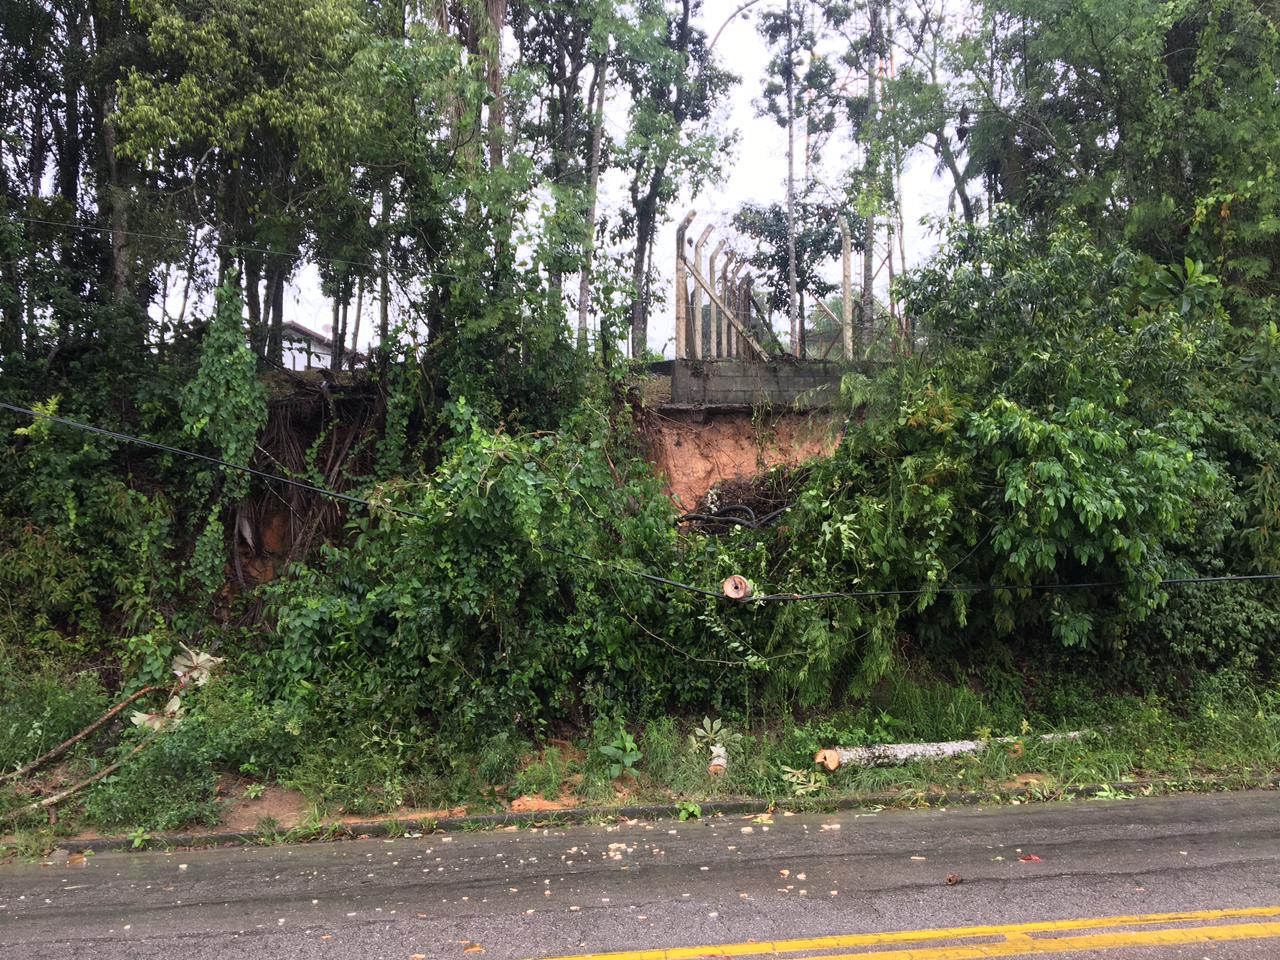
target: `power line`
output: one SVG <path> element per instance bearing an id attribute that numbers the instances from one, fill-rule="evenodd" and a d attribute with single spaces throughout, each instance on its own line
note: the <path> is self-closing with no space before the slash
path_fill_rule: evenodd
<path id="1" fill-rule="evenodd" d="M 335 499 L 384 510 L 419 519 L 430 519 L 426 515 L 387 505 L 376 504 L 368 500 L 317 486 L 300 480 L 264 471 L 245 465 L 237 464 L 215 457 L 126 434 L 47 413 L 21 407 L 0 401 L 0 408 L 18 414 L 55 423 L 92 434 L 210 463 L 265 479 L 279 482 Z"/>
<path id="2" fill-rule="evenodd" d="M 0 401 L 0 408 L 27 417 L 44 420 L 92 434 L 198 460 L 268 480 L 282 483 L 323 496 L 372 509 L 419 520 L 431 520 L 430 516 L 419 512 L 335 491 L 302 481 L 211 456 L 43 412 Z M 643 571 L 628 569 L 598 558 L 591 557 L 551 545 L 544 545 L 544 548 L 572 558 L 601 565 L 620 573 L 714 598 L 721 597 L 720 593 L 680 582 Z"/>
<path id="3" fill-rule="evenodd" d="M 0 401 L 0 409 L 35 419 L 44 420 L 96 435 L 202 461 L 360 506 L 414 519 L 429 520 L 433 518 L 423 513 L 335 491 L 309 483 L 207 455 Z M 1087 581 L 1071 583 L 1037 584 L 940 584 L 930 587 L 881 590 L 762 594 L 745 598 L 750 602 L 802 602 L 829 599 L 866 599 L 921 596 L 927 594 L 974 594 L 1003 591 L 1030 591 L 1043 592 L 1063 590 L 1110 589 L 1126 586 L 1124 581 Z M 575 559 L 595 564 L 619 573 L 714 599 L 723 599 L 722 593 L 550 545 L 543 545 L 544 549 Z M 1275 581 L 1280 580 L 1280 574 L 1252 574 L 1199 577 L 1165 578 L 1154 582 L 1153 586 L 1172 586 Z"/>
<path id="4" fill-rule="evenodd" d="M 775 602 L 789 602 L 828 599 L 862 599 L 882 597 L 903 597 L 918 596 L 930 593 L 945 594 L 973 594 L 1006 591 L 1032 591 L 1036 592 L 1109 589 L 1127 586 L 1126 581 L 1086 581 L 1078 582 L 1043 584 L 940 584 L 932 588 L 916 588 L 895 590 L 833 591 L 813 593 L 779 593 L 754 596 L 748 599 Z M 1154 586 L 1171 586 L 1280 580 L 1280 574 L 1254 574 L 1250 575 L 1226 575 L 1203 577 L 1163 578 L 1155 582 Z"/>

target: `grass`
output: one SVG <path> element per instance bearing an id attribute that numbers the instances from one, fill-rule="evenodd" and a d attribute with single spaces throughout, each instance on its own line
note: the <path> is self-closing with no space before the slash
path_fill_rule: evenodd
<path id="1" fill-rule="evenodd" d="M 214 825 L 219 817 L 213 786 L 217 770 L 251 770 L 256 778 L 300 788 L 314 807 L 305 825 L 258 824 L 265 843 L 321 836 L 335 814 L 394 815 L 405 807 L 429 810 L 465 809 L 469 815 L 507 810 L 511 800 L 526 795 L 604 808 L 654 804 L 689 809 L 709 802 L 747 798 L 821 808 L 862 796 L 907 806 L 935 803 L 942 796 L 1024 793 L 1030 800 L 1070 797 L 1101 785 L 1103 799 L 1129 792 L 1115 785 L 1144 782 L 1144 792 L 1248 786 L 1269 781 L 1280 772 L 1280 688 L 1226 675 L 1207 680 L 1177 699 L 1097 692 L 1074 680 L 1037 684 L 1033 697 L 1005 676 L 958 684 L 898 667 L 865 699 L 819 715 L 752 724 L 721 717 L 730 738 L 728 768 L 721 777 L 708 772 L 708 746 L 691 735 L 703 718 L 656 717 L 628 727 L 642 753 L 633 771 L 611 780 L 608 758 L 598 750 L 618 735 L 616 717 L 570 739 L 534 745 L 505 730 L 474 756 L 441 756 L 428 744 L 412 752 L 355 728 L 283 740 L 268 708 L 256 720 L 242 691 L 211 692 L 213 708 L 196 712 L 126 769 L 62 808 L 57 825 L 29 816 L 1 846 L 22 857 L 50 849 L 86 827 L 139 836 Z M 11 716 L 42 725 L 37 737 L 11 723 L 0 743 L 10 744 L 9 769 L 72 732 L 88 715 L 41 673 L 26 683 L 11 671 L 0 676 L 13 705 Z M 812 755 L 818 748 L 883 742 L 1015 736 L 1029 734 L 1011 745 L 994 742 L 975 755 L 889 768 L 843 768 L 831 773 L 813 770 Z M 122 729 L 84 745 L 32 785 L 0 785 L 0 810 L 92 770 L 115 754 Z M 1094 731 L 1080 740 L 1043 742 L 1035 734 L 1085 728 Z M 92 681 L 77 681 L 96 711 L 104 700 Z M 393 820 L 387 830 L 402 831 L 406 823 Z"/>

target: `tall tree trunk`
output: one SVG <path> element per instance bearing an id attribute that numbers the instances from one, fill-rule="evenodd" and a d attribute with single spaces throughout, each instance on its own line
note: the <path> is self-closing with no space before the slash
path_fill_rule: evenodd
<path id="1" fill-rule="evenodd" d="M 78 208 L 78 203 L 82 150 L 80 115 L 80 72 L 82 68 L 85 23 L 82 15 L 77 11 L 72 14 L 75 19 L 67 23 L 67 51 L 63 66 L 63 134 L 59 149 L 58 168 L 58 191 L 75 212 Z"/>
<path id="2" fill-rule="evenodd" d="M 964 178 L 944 129 L 940 127 L 934 134 L 936 139 L 936 151 L 951 175 L 956 196 L 960 203 L 965 223 L 972 225 L 975 218 L 973 205 L 971 199 L 968 195 Z"/>
<path id="3" fill-rule="evenodd" d="M 115 85 L 111 82 L 104 91 L 102 106 L 102 147 L 106 164 L 107 178 L 105 202 L 109 217 L 112 258 L 112 297 L 118 302 L 123 302 L 129 294 L 131 277 L 131 255 L 129 244 L 127 211 L 128 197 L 122 174 L 122 164 L 118 155 L 118 132 L 112 117 L 115 101 Z"/>
<path id="4" fill-rule="evenodd" d="M 864 173 L 865 177 L 865 189 L 875 189 L 879 160 L 878 150 L 873 139 L 878 136 L 877 106 L 880 18 L 880 0 L 872 0 L 870 8 L 869 41 L 867 59 L 868 82 L 867 87 L 866 160 Z M 860 309 L 860 324 L 865 338 L 871 338 L 874 319 L 874 292 L 875 220 L 873 204 L 863 204 L 867 212 L 864 227 L 863 273 Z"/>
<path id="5" fill-rule="evenodd" d="M 335 292 L 332 305 L 330 330 L 331 352 L 329 365 L 331 370 L 339 369 L 341 365 L 341 313 L 340 296 Z"/>
<path id="6" fill-rule="evenodd" d="M 253 253 L 243 256 L 243 291 L 249 319 L 249 335 L 251 347 L 256 355 L 264 359 L 267 355 L 267 336 L 263 316 L 261 286 L 262 275 L 260 255 Z"/>
<path id="7" fill-rule="evenodd" d="M 113 299 L 121 303 L 128 296 L 131 277 L 127 214 L 128 199 L 123 174 L 123 162 L 118 153 L 118 131 L 113 119 L 116 103 L 116 81 L 108 78 L 98 89 L 95 106 L 95 120 L 99 128 L 99 213 L 106 216 L 109 224 L 111 248 L 111 286 Z M 91 22 L 96 50 L 105 50 L 121 35 L 121 4 L 112 2 L 93 5 L 91 9 Z"/>
<path id="8" fill-rule="evenodd" d="M 786 10 L 787 40 L 785 74 L 785 92 L 787 100 L 787 239 L 789 312 L 792 352 L 797 357 L 803 357 L 803 339 L 798 320 L 798 289 L 796 261 L 795 195 L 794 182 L 794 85 L 793 81 L 794 63 L 794 26 L 792 20 L 793 14 L 791 0 L 787 0 Z"/>
<path id="9" fill-rule="evenodd" d="M 389 321 L 389 272 L 387 260 L 387 252 L 384 248 L 379 276 L 379 325 L 378 348 L 380 365 L 385 364 L 388 355 Z"/>
<path id="10" fill-rule="evenodd" d="M 362 274 L 357 280 L 357 291 L 355 317 L 355 322 L 351 337 L 350 348 L 351 365 L 353 370 L 359 351 L 359 340 L 364 294 L 364 278 Z"/>
<path id="11" fill-rule="evenodd" d="M 637 210 L 636 235 L 636 245 L 633 258 L 632 277 L 635 294 L 632 305 L 631 330 L 631 357 L 636 358 L 642 356 L 647 347 L 647 329 L 649 289 L 648 256 L 652 240 L 656 218 L 657 187 L 652 185 Z"/>
<path id="12" fill-rule="evenodd" d="M 341 332 L 333 337 L 333 354 L 338 357 L 338 362 L 334 369 L 340 369 L 345 359 L 346 349 L 346 340 L 347 336 L 351 303 L 350 290 L 348 286 L 347 295 L 342 305 L 341 318 Z"/>
<path id="13" fill-rule="evenodd" d="M 587 347 L 590 292 L 590 280 L 594 247 L 595 223 L 597 212 L 599 179 L 602 154 L 604 102 L 607 83 L 607 64 L 602 56 L 596 68 L 594 82 L 596 87 L 588 193 L 588 206 L 585 223 L 582 266 L 580 276 L 578 304 L 578 343 L 580 350 Z"/>
<path id="14" fill-rule="evenodd" d="M 282 364 L 283 356 L 283 306 L 285 282 L 288 269 L 284 264 L 276 264 L 269 275 L 269 292 L 271 307 L 267 349 L 267 359 L 276 364 Z"/>
<path id="15" fill-rule="evenodd" d="M 489 106 L 488 142 L 490 169 L 495 171 L 502 166 L 504 133 L 505 107 L 502 89 L 502 40 L 507 18 L 508 0 L 485 0 L 485 9 L 488 21 L 489 47 L 487 54 L 487 82 L 492 99 Z"/>
<path id="16" fill-rule="evenodd" d="M 175 335 L 184 326 L 193 278 L 195 272 L 197 251 L 194 231 L 188 249 L 188 255 L 184 272 L 184 280 L 182 300 L 178 314 L 175 321 Z"/>

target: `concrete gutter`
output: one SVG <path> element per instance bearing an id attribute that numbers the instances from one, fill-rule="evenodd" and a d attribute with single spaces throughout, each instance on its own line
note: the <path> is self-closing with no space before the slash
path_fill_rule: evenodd
<path id="1" fill-rule="evenodd" d="M 480 830 L 507 827 L 547 827 L 631 820 L 678 819 L 682 808 L 674 804 L 615 807 L 585 807 L 529 814 L 515 813 L 478 814 L 470 816 L 323 824 L 273 832 L 211 831 L 200 833 L 165 833 L 151 836 L 145 843 L 145 849 L 311 842 Z M 1210 777 L 1178 781 L 1154 779 L 1042 789 L 1027 786 L 995 791 L 908 791 L 843 796 L 828 800 L 800 799 L 707 801 L 699 804 L 702 818 L 782 812 L 831 812 L 875 808 L 920 808 L 1090 798 L 1109 792 L 1137 793 L 1151 791 L 1177 792 L 1180 787 L 1193 792 L 1211 792 L 1232 789 L 1224 778 Z M 71 838 L 59 839 L 59 847 L 82 852 L 130 851 L 136 849 L 128 836 L 75 840 Z M 1250 789 L 1280 789 L 1280 775 L 1268 775 L 1248 783 Z"/>

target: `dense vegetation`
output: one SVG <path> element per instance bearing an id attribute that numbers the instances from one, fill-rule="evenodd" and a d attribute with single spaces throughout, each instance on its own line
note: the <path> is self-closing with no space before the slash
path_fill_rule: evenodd
<path id="1" fill-rule="evenodd" d="M 1096 694 L 1129 697 L 1120 757 L 1082 778 L 1168 768 L 1155 731 L 1237 738 L 1230 768 L 1277 762 L 1280 607 L 1270 581 L 1175 586 L 1173 579 L 1280 572 L 1280 329 L 1280 72 L 1280 9 L 1266 0 L 1070 3 L 987 0 L 958 22 L 926 4 L 799 4 L 790 29 L 769 12 L 761 27 L 779 55 L 764 99 L 781 124 L 805 124 L 819 150 L 850 146 L 842 183 L 801 183 L 801 210 L 819 193 L 860 224 L 894 223 L 896 173 L 912 150 L 932 149 L 958 200 L 938 255 L 896 282 L 892 308 L 902 319 L 892 363 L 847 374 L 841 398 L 848 428 L 834 455 L 767 481 L 789 504 L 777 525 L 710 536 L 683 533 L 642 452 L 645 423 L 621 340 L 645 353 L 655 232 L 680 189 L 714 175 L 727 143 L 712 108 L 733 78 L 716 63 L 690 3 L 445 5 L 438 11 L 337 0 L 45 4 L 28 0 L 0 13 L 0 398 L 373 501 L 366 507 L 51 423 L 6 417 L 0 460 L 0 767 L 10 771 L 85 725 L 120 695 L 166 683 L 181 642 L 227 659 L 215 682 L 187 693 L 184 719 L 85 797 L 85 812 L 101 825 L 163 828 L 212 817 L 217 772 L 289 781 L 325 801 L 365 810 L 558 789 L 575 763 L 590 796 L 636 764 L 678 791 L 816 792 L 824 785 L 793 771 L 824 741 L 970 735 L 1108 720 Z M 307 379 L 280 371 L 286 279 L 315 268 L 342 344 L 352 303 L 378 302 L 371 356 Z M 741 728 L 731 780 L 713 787 L 680 734 L 706 713 Z M 785 216 L 747 207 L 738 220 L 759 232 L 773 300 L 788 300 Z M 765 592 L 856 594 L 738 605 L 651 578 L 711 588 L 736 572 Z M 902 68 L 861 95 L 833 82 L 817 49 L 854 70 L 896 51 Z M 74 750 L 69 769 L 98 769 L 103 750 L 132 751 L 143 728 Z M 288 564 L 255 573 L 271 518 L 289 525 Z M 621 209 L 597 209 L 596 182 L 613 170 L 630 187 Z M 584 761 L 539 748 L 554 737 L 587 743 Z M 800 296 L 826 294 L 812 263 L 800 263 Z M 604 101 L 626 103 L 626 131 L 605 125 Z M 830 238 L 800 236 L 801 255 L 819 256 Z"/>

